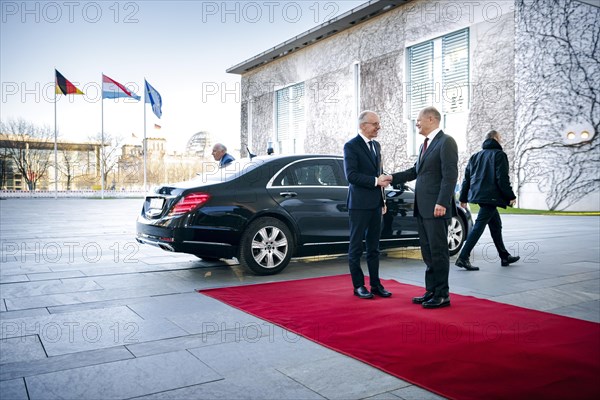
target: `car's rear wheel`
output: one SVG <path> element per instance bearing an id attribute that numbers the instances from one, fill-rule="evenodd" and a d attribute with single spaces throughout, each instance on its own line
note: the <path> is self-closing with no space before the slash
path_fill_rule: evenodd
<path id="1" fill-rule="evenodd" d="M 267 217 L 257 219 L 251 224 L 242 236 L 240 253 L 240 263 L 256 274 L 261 275 L 272 275 L 280 272 L 288 265 L 292 255 L 293 243 L 293 239 L 290 229 L 281 221 L 275 218 Z"/>
<path id="2" fill-rule="evenodd" d="M 458 253 L 462 247 L 466 239 L 466 227 L 463 221 L 459 216 L 454 216 L 450 221 L 448 229 L 448 241 L 449 251 L 450 257 Z"/>

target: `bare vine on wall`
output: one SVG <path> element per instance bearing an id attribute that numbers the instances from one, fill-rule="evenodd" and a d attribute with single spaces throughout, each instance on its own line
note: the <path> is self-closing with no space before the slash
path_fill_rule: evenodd
<path id="1" fill-rule="evenodd" d="M 516 117 L 515 168 L 519 172 L 518 190 L 533 182 L 546 196 L 546 204 L 550 210 L 565 209 L 590 193 L 600 190 L 600 179 L 598 172 L 600 165 L 600 138 L 598 134 L 600 123 L 600 23 L 600 8 L 588 5 L 575 0 L 517 0 L 516 71 Z M 566 137 L 569 125 L 584 124 L 593 128 L 588 137 L 576 142 L 569 142 Z"/>
<path id="2" fill-rule="evenodd" d="M 481 146 L 485 138 L 486 133 L 493 129 L 501 133 L 502 137 L 502 145 L 509 158 L 511 171 L 514 167 L 514 139 L 515 135 L 514 122 L 515 118 L 514 89 L 514 64 L 515 54 L 513 18 L 508 16 L 499 23 L 487 24 L 486 30 L 482 29 L 473 50 L 472 65 L 472 99 L 469 116 L 467 135 L 467 154 L 460 157 L 459 162 L 463 164 L 459 172 L 463 173 L 470 155 L 481 150 Z"/>

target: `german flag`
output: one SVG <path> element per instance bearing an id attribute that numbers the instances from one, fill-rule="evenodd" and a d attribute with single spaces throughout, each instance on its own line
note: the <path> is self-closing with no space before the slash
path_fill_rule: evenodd
<path id="1" fill-rule="evenodd" d="M 69 81 L 59 72 L 55 69 L 56 75 L 56 82 L 55 93 L 58 94 L 69 95 L 67 94 L 81 95 L 85 94 L 75 86 Z"/>

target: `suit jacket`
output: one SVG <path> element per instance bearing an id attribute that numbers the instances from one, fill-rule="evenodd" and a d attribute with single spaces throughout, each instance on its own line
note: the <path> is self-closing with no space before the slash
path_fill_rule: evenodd
<path id="1" fill-rule="evenodd" d="M 434 209 L 436 204 L 444 206 L 447 211 L 443 218 L 448 219 L 457 214 L 454 196 L 458 175 L 458 151 L 456 143 L 452 137 L 440 131 L 430 143 L 424 155 L 418 160 L 412 168 L 392 175 L 394 182 L 404 182 L 416 180 L 415 189 L 415 216 L 419 215 L 423 218 L 430 219 L 434 218 Z"/>
<path id="2" fill-rule="evenodd" d="M 344 164 L 346 177 L 349 183 L 349 190 L 347 200 L 348 209 L 373 209 L 383 206 L 383 201 L 382 190 L 380 186 L 375 185 L 375 178 L 381 174 L 381 148 L 379 142 L 373 141 L 377 157 L 373 157 L 370 149 L 361 136 L 358 135 L 347 142 L 344 146 Z"/>
<path id="3" fill-rule="evenodd" d="M 225 153 L 221 159 L 219 163 L 219 167 L 221 168 L 225 166 L 235 160 L 235 158 L 229 154 L 227 153 Z"/>

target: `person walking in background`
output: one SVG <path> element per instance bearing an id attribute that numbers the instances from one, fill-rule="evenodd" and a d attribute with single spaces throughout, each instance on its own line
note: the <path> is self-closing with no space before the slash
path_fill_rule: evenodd
<path id="1" fill-rule="evenodd" d="M 494 130 L 490 130 L 487 134 L 482 146 L 482 150 L 471 157 L 466 168 L 459 199 L 463 208 L 467 207 L 467 202 L 476 204 L 480 206 L 476 221 L 456 261 L 455 265 L 470 271 L 480 270 L 470 263 L 470 254 L 485 229 L 488 225 L 494 243 L 500 257 L 502 267 L 520 260 L 520 256 L 513 256 L 506 250 L 502 236 L 502 223 L 497 207 L 505 208 L 515 204 L 516 198 L 510 183 L 508 158 L 501 145 L 501 134 Z"/>
<path id="2" fill-rule="evenodd" d="M 378 115 L 371 111 L 363 111 L 359 116 L 359 125 L 360 133 L 344 145 L 344 160 L 345 174 L 349 184 L 347 203 L 350 224 L 349 265 L 355 295 L 362 299 L 368 299 L 376 295 L 389 298 L 392 294 L 384 288 L 379 279 L 379 244 L 381 229 L 382 210 L 385 206 L 383 195 L 383 187 L 388 186 L 391 181 L 391 176 L 382 174 L 381 161 L 381 148 L 379 143 L 373 139 L 377 137 L 380 127 L 380 121 Z M 366 259 L 368 268 L 371 291 L 366 290 L 364 274 L 360 265 L 360 259 L 363 252 L 363 239 L 366 245 Z"/>
<path id="3" fill-rule="evenodd" d="M 234 157 L 227 153 L 227 149 L 226 146 L 220 143 L 216 143 L 213 147 L 212 154 L 215 160 L 219 162 L 219 168 L 222 168 L 236 159 Z"/>
<path id="4" fill-rule="evenodd" d="M 393 182 L 402 183 L 416 179 L 415 190 L 415 201 L 414 214 L 417 218 L 420 246 L 423 259 L 426 265 L 425 282 L 426 291 L 422 296 L 413 298 L 413 303 L 420 304 L 425 308 L 437 308 L 450 306 L 449 287 L 448 277 L 449 273 L 448 220 L 457 214 L 454 196 L 454 192 L 458 176 L 458 152 L 457 145 L 453 138 L 445 133 L 439 128 L 441 116 L 438 110 L 433 107 L 426 107 L 419 113 L 416 123 L 419 133 L 425 137 L 418 159 L 413 167 L 405 171 L 392 174 Z"/>

